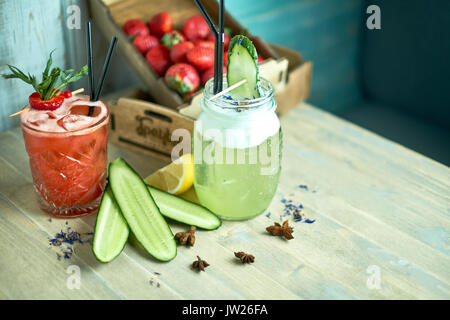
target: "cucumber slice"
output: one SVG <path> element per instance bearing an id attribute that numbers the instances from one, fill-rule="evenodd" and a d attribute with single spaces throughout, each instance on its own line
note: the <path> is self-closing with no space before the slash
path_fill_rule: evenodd
<path id="1" fill-rule="evenodd" d="M 174 258 L 177 253 L 177 247 L 173 234 L 154 201 L 146 185 L 139 175 L 122 159 L 118 158 L 109 165 L 109 179 L 112 191 L 115 198 L 128 225 L 136 238 L 148 253 L 158 260 L 164 261 L 168 261 Z"/>
<path id="2" fill-rule="evenodd" d="M 209 210 L 204 207 L 153 187 L 149 186 L 148 187 L 162 215 L 173 220 L 190 225 L 193 225 L 200 228 L 208 230 L 215 230 L 221 226 L 221 220 Z"/>
<path id="3" fill-rule="evenodd" d="M 105 263 L 114 260 L 122 251 L 127 241 L 129 234 L 129 228 L 115 200 L 109 185 L 108 185 L 103 194 L 96 221 L 93 243 L 93 252 L 98 261 Z"/>
<path id="4" fill-rule="evenodd" d="M 236 96 L 240 99 L 252 99 L 259 98 L 261 94 L 258 65 L 258 55 L 255 47 L 250 39 L 242 35 L 236 35 L 231 39 L 228 53 L 227 70 L 227 79 L 228 87 L 246 78 L 247 82 L 231 91 Z"/>

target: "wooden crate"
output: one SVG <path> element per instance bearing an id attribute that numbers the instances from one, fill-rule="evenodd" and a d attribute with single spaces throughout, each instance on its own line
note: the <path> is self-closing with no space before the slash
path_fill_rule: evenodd
<path id="1" fill-rule="evenodd" d="M 168 88 L 163 78 L 159 77 L 147 64 L 144 57 L 137 51 L 122 30 L 122 25 L 130 18 L 140 18 L 148 22 L 152 16 L 161 11 L 166 11 L 170 13 L 174 22 L 174 28 L 181 29 L 183 23 L 190 17 L 200 13 L 194 2 L 190 0 L 168 0 L 164 1 L 150 0 L 89 0 L 91 13 L 95 22 L 107 38 L 118 36 L 118 48 L 120 52 L 145 85 L 153 100 L 157 104 L 177 110 L 186 115 L 196 114 L 199 110 L 199 101 L 203 91 L 199 91 L 189 104 L 183 103 L 182 98 L 174 91 Z M 260 65 L 261 76 L 271 81 L 275 88 L 278 105 L 278 113 L 284 114 L 301 101 L 307 98 L 309 94 L 312 66 L 311 62 L 305 62 L 298 52 L 279 46 L 266 44 L 260 37 L 253 37 L 246 30 L 245 32 L 253 41 L 259 54 L 268 60 Z M 244 28 L 227 12 L 225 16 L 225 26 L 232 29 L 233 34 L 244 33 Z M 218 3 L 213 0 L 203 0 L 204 5 L 212 18 L 217 17 Z"/>
<path id="2" fill-rule="evenodd" d="M 103 101 L 107 104 L 110 110 L 111 117 L 110 140 L 116 144 L 166 160 L 169 160 L 173 147 L 179 142 L 175 141 L 171 141 L 173 131 L 179 128 L 187 129 L 192 134 L 195 119 L 182 114 L 176 110 L 162 106 L 150 101 L 151 97 L 143 90 L 138 88 L 130 88 L 107 95 L 103 97 Z"/>

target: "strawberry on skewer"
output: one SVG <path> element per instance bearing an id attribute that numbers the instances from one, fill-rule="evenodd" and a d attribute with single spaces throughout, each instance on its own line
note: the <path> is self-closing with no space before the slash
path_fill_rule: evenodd
<path id="1" fill-rule="evenodd" d="M 61 106 L 66 95 L 61 90 L 70 83 L 77 81 L 87 74 L 87 65 L 80 69 L 76 74 L 74 69 L 62 70 L 57 67 L 51 69 L 52 63 L 52 51 L 47 62 L 46 68 L 42 74 L 42 81 L 38 84 L 36 77 L 28 73 L 28 75 L 23 72 L 16 67 L 8 65 L 9 69 L 13 73 L 1 75 L 6 79 L 19 79 L 33 86 L 35 92 L 30 95 L 29 98 L 30 107 L 39 110 L 55 110 Z M 58 81 L 61 83 L 57 86 Z"/>

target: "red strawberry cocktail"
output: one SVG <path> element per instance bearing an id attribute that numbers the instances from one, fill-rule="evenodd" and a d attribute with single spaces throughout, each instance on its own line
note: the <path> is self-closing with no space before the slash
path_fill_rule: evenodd
<path id="1" fill-rule="evenodd" d="M 39 83 L 37 77 L 22 71 L 16 67 L 8 65 L 11 73 L 1 75 L 6 79 L 18 79 L 31 85 L 35 91 L 29 97 L 29 105 L 20 112 L 22 130 L 29 159 L 34 185 L 42 210 L 53 215 L 63 217 L 76 217 L 96 211 L 99 205 L 100 199 L 106 184 L 107 145 L 109 122 L 109 110 L 102 101 L 95 101 L 87 96 L 73 94 L 72 92 L 62 90 L 69 84 L 79 80 L 88 73 L 88 66 L 84 66 L 77 72 L 73 69 L 63 70 L 58 67 L 52 67 L 52 51 L 48 60 Z M 101 90 L 101 86 L 95 96 L 96 100 Z"/>
<path id="2" fill-rule="evenodd" d="M 109 111 L 102 101 L 90 102 L 88 96 L 75 96 L 70 98 L 65 98 L 61 106 L 55 110 L 38 110 L 31 108 L 21 114 L 21 124 L 26 148 L 30 161 L 30 166 L 34 184 L 41 206 L 44 211 L 57 216 L 71 217 L 83 215 L 96 211 L 106 183 L 107 145 L 109 121 Z M 88 116 L 89 105 L 95 108 L 92 116 Z"/>

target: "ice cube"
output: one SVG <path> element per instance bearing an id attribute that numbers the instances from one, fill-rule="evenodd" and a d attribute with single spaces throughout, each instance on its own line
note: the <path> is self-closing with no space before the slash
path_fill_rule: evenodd
<path id="1" fill-rule="evenodd" d="M 74 131 L 82 129 L 87 127 L 92 124 L 92 120 L 93 118 L 86 116 L 80 115 L 70 114 L 66 116 L 65 116 L 57 121 L 57 124 L 65 130 L 68 131 Z"/>
<path id="2" fill-rule="evenodd" d="M 85 115 L 86 117 L 89 113 L 89 108 L 91 108 L 87 105 L 73 105 L 70 110 L 70 114 L 81 115 Z M 94 110 L 92 114 L 93 117 L 95 117 L 99 115 L 101 111 L 101 108 L 96 106 L 93 106 Z"/>
<path id="3" fill-rule="evenodd" d="M 82 115 L 87 116 L 89 111 L 89 106 L 85 105 L 75 105 L 70 108 L 70 114 L 77 115 Z"/>
<path id="4" fill-rule="evenodd" d="M 49 117 L 50 116 L 46 113 L 40 112 L 35 112 L 31 114 L 30 114 L 27 120 L 30 124 L 37 126 L 43 125 L 44 124 L 48 121 Z"/>
<path id="5" fill-rule="evenodd" d="M 49 117 L 49 119 L 56 119 L 57 117 L 57 116 L 54 112 L 50 111 L 46 112 L 46 113 Z"/>

